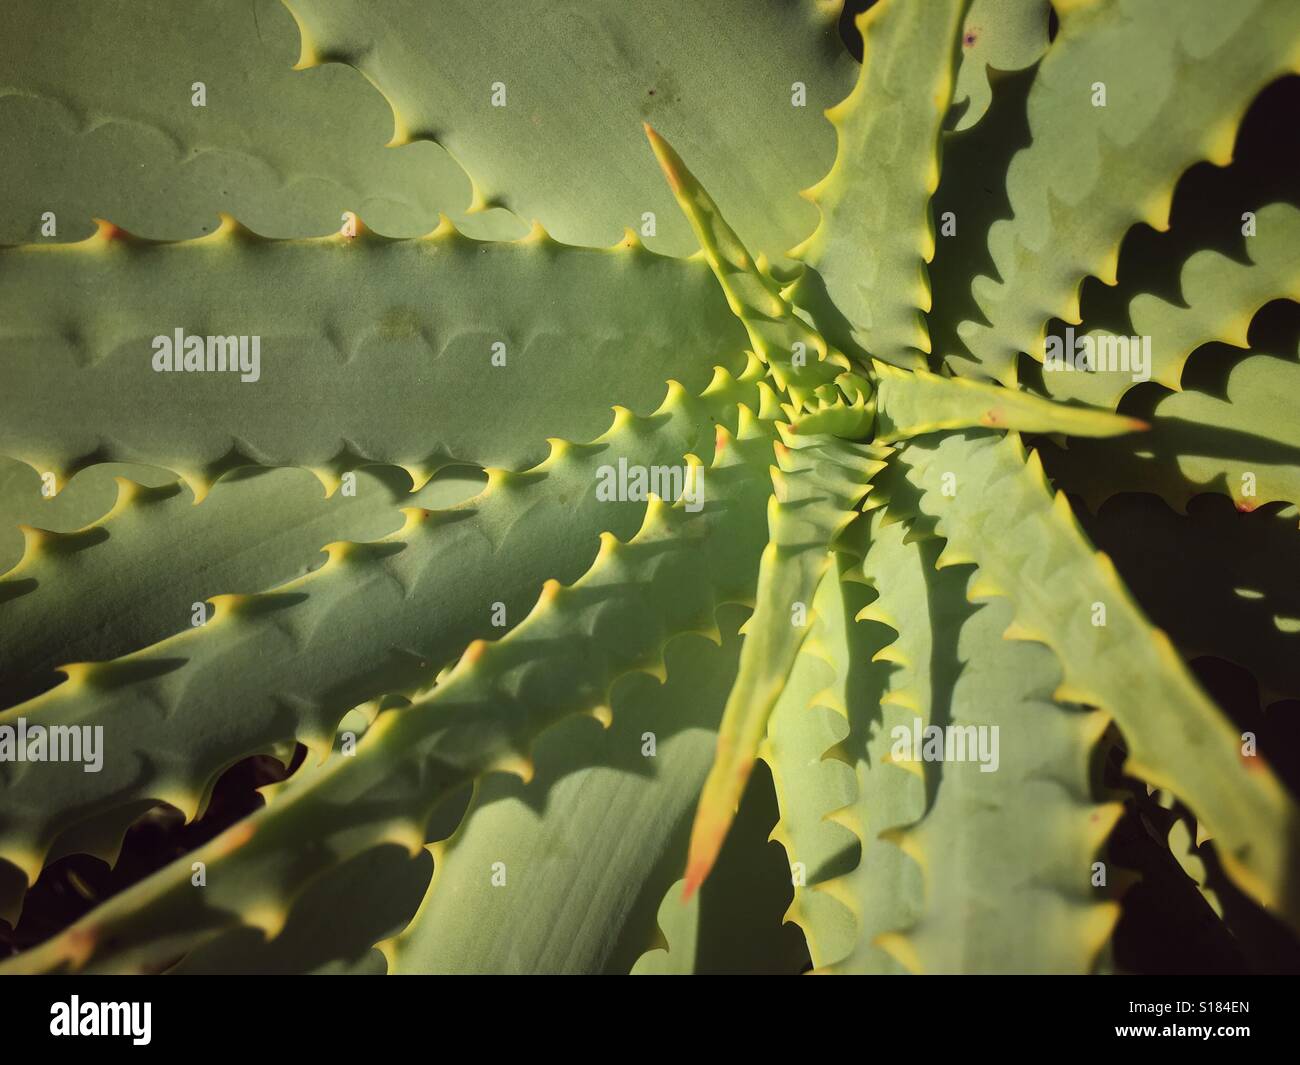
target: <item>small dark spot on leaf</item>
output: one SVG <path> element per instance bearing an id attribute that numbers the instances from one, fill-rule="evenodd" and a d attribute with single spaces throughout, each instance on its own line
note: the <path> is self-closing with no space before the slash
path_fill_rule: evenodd
<path id="1" fill-rule="evenodd" d="M 963 37 L 963 45 L 966 49 L 972 47 L 976 42 L 978 38 L 976 32 L 972 31 L 967 31 Z"/>

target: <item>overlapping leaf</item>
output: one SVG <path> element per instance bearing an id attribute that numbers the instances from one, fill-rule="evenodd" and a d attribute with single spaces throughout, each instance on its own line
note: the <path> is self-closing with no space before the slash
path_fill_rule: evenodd
<path id="1" fill-rule="evenodd" d="M 529 749 L 548 727 L 579 713 L 608 716 L 611 685 L 630 672 L 663 673 L 665 647 L 678 635 L 716 632 L 715 613 L 726 602 L 751 602 L 761 538 L 759 517 L 771 489 L 762 470 L 772 454 L 771 430 L 749 417 L 708 467 L 708 505 L 698 510 L 651 501 L 639 532 L 626 544 L 607 534 L 592 568 L 568 587 L 549 581 L 530 615 L 497 643 L 475 642 L 433 691 L 405 708 L 382 713 L 350 755 L 337 750 L 324 765 L 293 777 L 267 808 L 138 886 L 115 898 L 63 934 L 20 957 L 16 966 L 29 970 L 86 965 L 115 968 L 153 967 L 242 922 L 276 933 L 284 924 L 293 901 L 313 877 L 383 842 L 402 842 L 414 853 L 424 844 L 429 817 L 457 786 L 491 769 L 510 769 L 530 776 Z M 190 883 L 192 860 L 206 863 L 207 886 L 199 891 Z"/>
<path id="2" fill-rule="evenodd" d="M 695 244 L 647 162 L 638 125 L 649 120 L 681 145 L 725 202 L 735 204 L 737 228 L 751 248 L 778 257 L 809 230 L 816 213 L 796 195 L 825 171 L 833 153 L 834 134 L 821 111 L 844 95 L 856 70 L 835 32 L 835 7 L 806 0 L 718 0 L 693 7 L 686 25 L 680 10 L 649 0 L 631 0 L 595 7 L 581 0 L 524 0 L 486 10 L 474 0 L 447 0 L 433 7 L 418 0 L 392 0 L 381 5 L 350 0 L 287 0 L 303 33 L 303 65 L 339 59 L 354 66 L 375 84 L 392 105 L 397 142 L 434 139 L 470 172 L 477 205 L 503 206 L 525 220 L 536 219 L 565 243 L 608 245 L 628 226 L 636 228 L 657 251 L 687 255 Z"/>
<path id="3" fill-rule="evenodd" d="M 71 679 L 36 699 L 5 712 L 0 719 L 44 725 L 102 725 L 112 754 L 97 774 L 70 762 L 5 765 L 0 854 L 33 879 L 58 836 L 93 814 L 117 811 L 117 817 L 79 846 L 111 858 L 125 824 L 152 801 L 168 801 L 193 817 L 218 773 L 236 760 L 294 738 L 322 751 L 332 741 L 337 723 L 350 708 L 390 692 L 411 691 L 426 685 L 473 639 L 490 635 L 522 615 L 546 579 L 574 580 L 591 561 L 602 533 L 626 536 L 634 531 L 645 504 L 605 500 L 599 490 L 601 467 L 660 465 L 727 438 L 726 423 L 736 424 L 736 402 L 759 394 L 752 383 L 742 383 L 721 372 L 705 399 L 692 399 L 676 385 L 658 413 L 642 420 L 622 411 L 608 433 L 586 446 L 555 442 L 550 460 L 523 475 L 493 470 L 485 493 L 444 511 L 408 508 L 406 526 L 380 541 L 331 544 L 329 562 L 303 577 L 261 595 L 220 597 L 208 622 L 113 662 L 67 669 Z"/>
<path id="4" fill-rule="evenodd" d="M 1121 239 L 1137 221 L 1165 229 L 1175 184 L 1185 169 L 1204 158 L 1222 166 L 1231 159 L 1237 126 L 1254 95 L 1276 77 L 1295 69 L 1300 13 L 1288 0 L 1245 0 L 1228 10 L 1213 0 L 1188 0 L 1173 19 L 1166 5 L 1132 0 L 1070 4 L 1061 11 L 1061 30 L 1039 65 L 1027 105 L 1032 143 L 1017 154 L 1007 172 L 1007 190 L 1015 218 L 994 224 L 988 240 L 997 277 L 979 277 L 973 286 L 984 321 L 969 320 L 960 331 L 971 358 L 951 360 L 957 369 L 1015 382 L 1018 352 L 1042 360 L 1044 329 L 1052 317 L 1078 323 L 1078 286 L 1087 275 L 1114 284 Z"/>

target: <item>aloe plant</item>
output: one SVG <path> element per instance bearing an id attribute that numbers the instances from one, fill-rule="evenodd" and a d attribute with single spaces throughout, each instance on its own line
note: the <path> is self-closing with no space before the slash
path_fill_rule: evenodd
<path id="1" fill-rule="evenodd" d="M 881 0 L 856 15 L 809 0 L 661 4 L 469 3 L 232 0 L 185 10 L 22 0 L 0 66 L 0 121 L 22 142 L 0 250 L 0 686 L 0 895 L 14 953 L 0 971 L 638 972 L 1090 972 L 1132 967 L 1111 947 L 1138 869 L 1167 912 L 1249 954 L 1252 928 L 1300 927 L 1300 827 L 1280 741 L 1261 709 L 1296 697 L 1297 330 L 1299 211 L 1233 154 L 1253 102 L 1300 63 L 1300 8 L 1286 0 Z M 1235 664 L 1259 686 L 1246 716 L 1201 683 L 1207 655 Z M 242 772 L 264 803 L 227 802 Z M 859 64 L 840 27 L 861 34 Z"/>

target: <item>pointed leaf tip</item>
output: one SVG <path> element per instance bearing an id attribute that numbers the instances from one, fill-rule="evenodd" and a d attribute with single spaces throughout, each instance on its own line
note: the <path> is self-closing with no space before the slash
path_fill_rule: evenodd
<path id="1" fill-rule="evenodd" d="M 708 839 L 703 838 L 701 832 L 701 823 L 698 816 L 693 830 L 689 849 L 682 896 L 682 903 L 688 903 L 710 874 L 719 854 L 722 842 L 730 823 L 730 818 L 720 831 L 712 830 Z"/>
<path id="2" fill-rule="evenodd" d="M 675 151 L 661 135 L 647 122 L 643 122 L 643 127 L 653 151 L 674 193 L 680 193 L 682 189 L 681 175 L 684 170 L 684 165 Z"/>

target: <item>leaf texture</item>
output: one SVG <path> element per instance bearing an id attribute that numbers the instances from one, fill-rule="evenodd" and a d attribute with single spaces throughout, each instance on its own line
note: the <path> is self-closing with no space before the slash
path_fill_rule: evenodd
<path id="1" fill-rule="evenodd" d="M 1212 0 L 1192 0 L 1175 8 L 1141 0 L 1099 0 L 1063 9 L 1059 34 L 1041 61 L 1028 101 L 1031 144 L 1015 155 L 1006 178 L 1014 218 L 994 224 L 988 240 L 997 276 L 977 278 L 973 287 L 984 321 L 967 321 L 960 331 L 971 358 L 951 362 L 958 370 L 1015 382 L 1019 351 L 1041 360 L 1045 327 L 1052 317 L 1078 323 L 1078 286 L 1087 275 L 1115 284 L 1120 243 L 1129 227 L 1139 222 L 1165 230 L 1176 181 L 1189 166 L 1204 159 L 1222 167 L 1230 161 L 1238 125 L 1252 98 L 1273 79 L 1297 68 L 1300 12 L 1285 0 L 1245 0 L 1228 11 Z"/>
<path id="2" fill-rule="evenodd" d="M 883 0 L 857 18 L 864 41 L 864 61 L 855 90 L 827 114 L 838 133 L 838 153 L 830 172 L 806 194 L 821 210 L 821 221 L 815 232 L 792 253 L 820 275 L 833 302 L 852 325 L 855 344 L 878 359 L 904 366 L 924 366 L 931 346 L 923 314 L 931 308 L 926 265 L 934 255 L 934 238 L 928 211 L 929 200 L 939 183 L 940 127 L 952 97 L 967 0 L 937 0 L 919 5 Z"/>
<path id="3" fill-rule="evenodd" d="M 13 385 L 0 396 L 0 450 L 60 476 L 91 460 L 124 459 L 176 468 L 202 493 L 221 470 L 236 462 L 309 466 L 335 478 L 337 469 L 371 461 L 407 466 L 420 482 L 439 466 L 463 462 L 517 469 L 541 460 L 547 436 L 584 439 L 600 431 L 610 402 L 645 412 L 658 400 L 665 378 L 677 377 L 694 392 L 707 384 L 709 366 L 739 350 L 744 338 L 722 304 L 704 264 L 652 255 L 632 240 L 606 250 L 561 247 L 540 233 L 512 244 L 472 241 L 446 224 L 428 237 L 393 242 L 366 232 L 300 241 L 266 241 L 228 220 L 219 232 L 199 240 L 168 244 L 142 243 L 108 227 L 81 244 L 0 249 L 0 351 Z M 201 372 L 155 369 L 163 338 L 174 347 L 180 329 L 186 354 L 197 337 Z M 249 337 L 240 372 L 217 369 L 225 352 L 202 337 Z M 480 396 L 500 413 L 487 416 L 468 396 Z M 65 292 L 56 311 L 41 294 Z M 253 381 L 252 345 L 256 336 L 260 352 Z"/>

